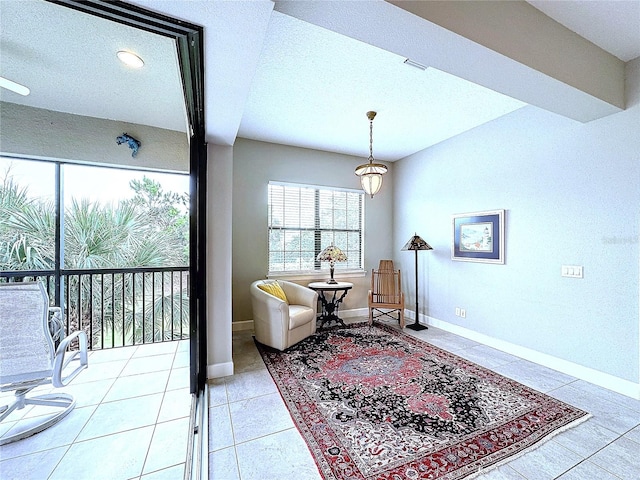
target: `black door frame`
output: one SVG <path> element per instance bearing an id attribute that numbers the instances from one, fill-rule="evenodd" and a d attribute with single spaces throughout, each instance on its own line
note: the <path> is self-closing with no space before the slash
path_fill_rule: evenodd
<path id="1" fill-rule="evenodd" d="M 207 349 L 206 330 L 206 217 L 207 149 L 205 139 L 204 95 L 203 27 L 157 13 L 128 3 L 99 0 L 47 0 L 47 1 L 110 20 L 174 39 L 176 44 L 185 103 L 188 118 L 190 155 L 190 264 L 189 268 L 190 330 L 190 392 L 199 397 L 204 390 L 206 382 Z"/>

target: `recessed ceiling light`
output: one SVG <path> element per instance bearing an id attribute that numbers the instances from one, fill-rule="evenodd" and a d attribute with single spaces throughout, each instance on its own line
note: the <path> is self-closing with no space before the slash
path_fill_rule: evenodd
<path id="1" fill-rule="evenodd" d="M 125 64 L 133 68 L 140 68 L 144 65 L 144 61 L 137 55 L 129 51 L 121 50 L 117 52 L 117 58 Z"/>
<path id="2" fill-rule="evenodd" d="M 7 79 L 3 77 L 0 77 L 0 87 L 10 90 L 14 92 L 23 96 L 26 96 L 30 94 L 30 89 L 27 87 Z"/>

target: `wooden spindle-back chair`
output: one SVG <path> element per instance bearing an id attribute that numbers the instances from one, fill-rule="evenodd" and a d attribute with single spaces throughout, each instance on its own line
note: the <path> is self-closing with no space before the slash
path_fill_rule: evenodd
<path id="1" fill-rule="evenodd" d="M 371 326 L 373 319 L 382 316 L 387 316 L 399 320 L 401 328 L 405 328 L 404 313 L 404 294 L 401 287 L 401 279 L 400 270 L 394 269 L 392 260 L 381 260 L 377 270 L 372 270 L 371 282 L 371 286 L 368 297 L 369 317 L 369 323 Z M 391 313 L 398 311 L 397 317 L 392 316 Z"/>

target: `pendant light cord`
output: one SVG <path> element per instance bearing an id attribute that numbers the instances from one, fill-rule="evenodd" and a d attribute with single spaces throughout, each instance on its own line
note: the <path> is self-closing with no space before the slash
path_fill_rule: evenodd
<path id="1" fill-rule="evenodd" d="M 373 143 L 373 119 L 371 119 L 370 122 L 370 151 L 369 162 L 372 163 L 373 163 L 372 145 Z"/>

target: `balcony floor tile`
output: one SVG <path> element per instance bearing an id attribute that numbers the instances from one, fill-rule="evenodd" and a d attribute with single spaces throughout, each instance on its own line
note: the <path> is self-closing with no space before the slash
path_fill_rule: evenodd
<path id="1" fill-rule="evenodd" d="M 161 371 L 167 371 L 171 369 L 174 361 L 175 353 L 171 353 L 169 354 L 165 354 L 141 357 L 134 357 L 128 361 L 122 372 L 122 376 L 128 376 Z"/>
<path id="2" fill-rule="evenodd" d="M 71 393 L 76 399 L 76 407 L 69 415 L 53 426 L 31 437 L 0 447 L 0 469 L 3 479 L 27 479 L 50 480 L 73 478 L 77 480 L 124 480 L 133 479 L 156 480 L 182 478 L 185 466 L 191 397 L 189 390 L 189 341 L 179 341 L 89 352 L 89 366 L 65 388 L 38 387 L 41 393 L 52 391 Z M 28 407 L 15 413 L 0 425 L 0 436 L 10 429 L 21 429 L 43 413 L 36 407 Z M 1 404 L 11 395 L 2 393 Z"/>
<path id="3" fill-rule="evenodd" d="M 135 478 L 141 475 L 146 453 L 147 453 L 153 436 L 154 426 L 136 429 L 85 441 L 75 442 L 47 480 L 68 480 L 72 478 L 82 478 L 98 480 L 124 479 Z"/>
<path id="4" fill-rule="evenodd" d="M 190 436 L 188 434 L 190 417 L 184 417 L 179 419 L 157 424 L 154 432 L 152 441 L 148 452 L 143 471 L 144 474 L 154 472 L 177 465 L 183 464 L 185 460 L 184 452 L 180 445 L 183 445 L 185 449 Z"/>
<path id="5" fill-rule="evenodd" d="M 169 376 L 169 370 L 150 373 L 141 374 L 133 376 L 123 376 L 116 379 L 113 385 L 105 397 L 103 402 L 110 402 L 130 398 L 158 393 L 165 392 Z"/>

